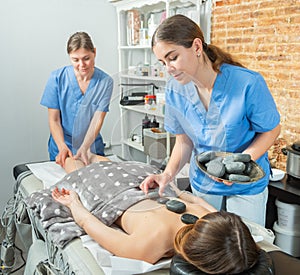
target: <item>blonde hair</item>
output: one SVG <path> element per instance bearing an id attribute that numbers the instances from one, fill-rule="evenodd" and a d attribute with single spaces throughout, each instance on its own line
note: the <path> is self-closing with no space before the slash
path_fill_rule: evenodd
<path id="1" fill-rule="evenodd" d="M 95 51 L 95 49 L 92 41 L 89 35 L 85 32 L 76 32 L 68 39 L 67 46 L 67 53 L 70 54 L 70 53 L 79 49 L 83 48 L 94 53 Z"/>

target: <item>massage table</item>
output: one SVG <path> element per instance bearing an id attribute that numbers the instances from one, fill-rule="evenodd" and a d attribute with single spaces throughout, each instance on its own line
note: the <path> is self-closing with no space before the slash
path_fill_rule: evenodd
<path id="1" fill-rule="evenodd" d="M 20 164 L 13 167 L 13 175 L 15 179 L 14 196 L 15 211 L 14 216 L 16 231 L 28 254 L 25 274 L 66 274 L 82 274 L 86 275 L 91 274 L 115 274 L 119 275 L 126 274 L 138 274 L 125 270 L 120 270 L 126 266 L 128 262 L 122 263 L 119 268 L 117 260 L 115 268 L 110 267 L 105 261 L 100 264 L 99 260 L 103 259 L 100 252 L 93 252 L 83 245 L 83 238 L 76 238 L 69 243 L 63 248 L 54 246 L 39 222 L 32 213 L 25 208 L 23 199 L 32 193 L 44 188 L 43 182 L 30 170 L 26 164 Z M 247 222 L 247 225 L 250 227 L 251 233 L 261 238 L 258 243 L 264 250 L 276 252 L 284 254 L 283 258 L 276 254 L 278 264 L 281 258 L 286 262 L 290 257 L 273 244 L 274 236 L 272 232 L 258 225 Z M 170 268 L 171 260 L 162 263 L 160 269 L 151 271 L 152 266 L 143 267 L 143 274 L 152 274 L 161 275 L 170 274 Z M 280 274 L 297 274 L 293 273 L 285 272 Z M 13 240 L 14 236 L 7 238 Z M 130 266 L 132 260 L 128 259 Z"/>
<path id="2" fill-rule="evenodd" d="M 104 250 L 100 248 L 93 253 L 84 245 L 83 238 L 76 238 L 69 243 L 63 248 L 55 246 L 48 237 L 40 222 L 29 209 L 26 209 L 24 204 L 23 199 L 27 197 L 32 193 L 44 188 L 43 181 L 36 176 L 28 167 L 27 164 L 20 164 L 13 167 L 13 175 L 15 179 L 14 194 L 16 233 L 21 241 L 28 255 L 26 263 L 25 274 L 62 274 L 66 275 L 73 274 L 91 275 L 95 274 L 113 274 L 117 275 L 126 274 L 132 274 L 127 271 L 121 271 L 110 267 L 106 260 L 104 260 L 104 267 L 99 264 L 99 258 L 102 259 L 102 254 L 107 257 Z M 114 259 L 114 264 L 116 268 L 120 268 L 124 265 L 134 266 L 138 264 L 145 264 L 145 266 L 140 266 L 139 269 L 144 270 L 156 269 L 158 267 L 140 261 L 134 262 L 130 259 L 126 262 L 119 262 Z M 158 266 L 166 267 L 157 270 L 141 273 L 146 274 L 165 275 L 169 273 L 170 260 L 158 264 Z M 8 238 L 14 240 L 14 236 Z M 50 162 L 44 162 L 45 165 Z M 120 264 L 121 267 L 116 267 Z"/>

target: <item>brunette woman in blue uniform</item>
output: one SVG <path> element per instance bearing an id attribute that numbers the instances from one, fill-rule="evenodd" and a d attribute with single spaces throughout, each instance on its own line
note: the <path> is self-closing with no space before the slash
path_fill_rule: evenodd
<path id="1" fill-rule="evenodd" d="M 100 133 L 106 114 L 109 110 L 109 105 L 113 89 L 113 80 L 108 74 L 95 66 L 95 62 L 96 50 L 90 37 L 86 32 L 77 32 L 69 38 L 67 45 L 67 50 L 72 65 L 66 66 L 52 72 L 46 86 L 40 103 L 48 108 L 48 116 L 50 131 L 50 136 L 48 144 L 48 148 L 50 160 L 55 161 L 59 164 L 64 167 L 66 158 L 69 157 L 80 160 L 86 165 L 95 161 L 94 154 L 104 156 L 104 146 L 102 137 Z"/>
<path id="2" fill-rule="evenodd" d="M 246 68 L 228 54 L 216 46 L 206 44 L 201 30 L 195 22 L 182 15 L 175 15 L 165 20 L 157 29 L 152 39 L 152 48 L 155 55 L 165 66 L 171 78 L 166 87 L 165 119 L 164 124 L 167 131 L 176 135 L 176 142 L 166 168 L 162 174 L 148 176 L 140 186 L 147 193 L 149 188 L 159 186 L 162 193 L 167 184 L 171 181 L 187 162 L 191 163 L 189 174 L 191 187 L 194 194 L 200 196 L 217 209 L 223 209 L 260 224 L 264 226 L 268 191 L 267 186 L 269 181 L 270 167 L 267 151 L 273 144 L 280 132 L 280 116 L 270 92 L 262 76 L 258 73 Z M 195 155 L 211 150 L 250 154 L 252 160 L 258 163 L 263 169 L 266 176 L 255 182 L 248 184 L 244 184 L 232 182 L 219 182 L 207 176 L 196 167 Z"/>

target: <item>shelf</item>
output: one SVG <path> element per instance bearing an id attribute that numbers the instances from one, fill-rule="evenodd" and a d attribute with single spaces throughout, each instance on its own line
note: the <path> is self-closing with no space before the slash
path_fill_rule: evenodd
<path id="1" fill-rule="evenodd" d="M 127 139 L 123 141 L 123 143 L 137 150 L 144 152 L 144 146 L 142 145 L 143 144 L 135 141 L 130 140 L 132 139 Z"/>
<path id="2" fill-rule="evenodd" d="M 123 0 L 121 1 L 113 2 L 117 9 L 117 12 L 126 11 L 132 9 L 142 9 L 147 11 L 150 10 L 150 11 L 154 9 L 165 9 L 166 4 L 166 0 L 150 0 L 152 1 L 146 0 L 140 0 L 136 1 L 128 0 Z"/>
<path id="3" fill-rule="evenodd" d="M 159 108 L 158 106 L 156 110 L 147 110 L 145 107 L 145 105 L 134 105 L 128 106 L 120 105 L 122 109 L 123 109 L 140 113 L 145 114 L 151 115 L 162 118 L 164 117 L 164 115 L 161 110 L 157 109 Z"/>
<path id="4" fill-rule="evenodd" d="M 119 49 L 122 50 L 145 50 L 143 49 L 150 50 L 151 48 L 151 46 L 149 45 L 137 45 L 133 46 L 120 46 Z"/>
<path id="5" fill-rule="evenodd" d="M 167 82 L 168 79 L 163 77 L 147 76 L 141 76 L 125 74 L 122 74 L 119 76 L 124 78 L 131 79 L 141 80 L 150 81 L 154 81 Z"/>
<path id="6" fill-rule="evenodd" d="M 153 11 L 161 10 L 165 10 L 167 5 L 169 5 L 171 9 L 172 8 L 184 7 L 191 4 L 198 5 L 200 0 L 150 0 L 152 1 L 146 0 L 140 0 L 136 1 L 128 0 L 123 0 L 121 1 L 111 1 L 116 7 L 118 12 L 125 11 L 132 9 L 140 9 L 146 12 Z"/>
<path id="7" fill-rule="evenodd" d="M 137 44 L 137 29 L 142 28 L 131 21 L 136 18 L 138 13 L 141 17 L 139 21 L 146 23 L 142 26 L 148 28 L 148 21 L 153 13 L 156 17 L 156 24 L 166 17 L 168 17 L 172 14 L 181 13 L 189 13 L 193 17 L 195 13 L 200 18 L 200 8 L 205 0 L 108 0 L 116 7 L 118 24 L 118 36 L 119 70 L 118 79 L 120 84 L 125 84 L 124 86 L 132 84 L 147 84 L 154 83 L 158 88 L 156 94 L 164 94 L 166 84 L 169 79 L 169 74 L 162 67 L 157 65 L 157 59 L 152 51 L 150 43 L 143 44 L 144 40 L 137 45 L 131 45 L 126 42 L 134 40 Z M 163 125 L 164 115 L 164 105 L 159 104 L 155 106 L 155 109 L 146 109 L 144 104 L 138 105 L 120 105 L 121 117 L 121 129 L 122 157 L 125 159 L 144 159 L 149 157 L 144 151 L 144 146 L 140 143 L 131 140 L 131 133 L 136 130 L 136 127 L 140 127 L 142 119 L 147 114 L 152 120 L 155 115 L 160 125 Z M 133 18 L 127 16 L 130 10 L 137 10 L 136 13 L 132 13 Z M 167 148 L 170 148 L 170 134 L 165 142 L 168 144 Z M 142 90 L 148 93 L 148 88 L 138 90 Z M 120 86 L 120 93 L 125 92 Z M 126 88 L 126 93 L 133 91 Z M 129 147 L 133 150 L 128 151 Z M 167 158 L 169 157 L 169 153 L 167 153 Z"/>

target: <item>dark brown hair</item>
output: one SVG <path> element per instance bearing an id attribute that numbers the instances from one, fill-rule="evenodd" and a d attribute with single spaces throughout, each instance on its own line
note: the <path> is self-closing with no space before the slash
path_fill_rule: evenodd
<path id="1" fill-rule="evenodd" d="M 189 49 L 192 45 L 195 38 L 199 38 L 202 42 L 204 52 L 209 60 L 212 62 L 212 66 L 215 71 L 218 72 L 220 71 L 220 66 L 224 63 L 230 64 L 242 67 L 244 67 L 241 63 L 236 60 L 228 53 L 224 51 L 218 47 L 211 44 L 209 45 L 205 43 L 203 32 L 200 28 L 194 21 L 183 15 L 178 14 L 170 17 L 165 20 L 159 25 L 154 34 L 152 38 L 152 49 L 157 42 L 161 41 L 182 46 Z"/>
<path id="2" fill-rule="evenodd" d="M 256 264 L 259 254 L 259 249 L 252 237 L 248 228 L 242 221 L 240 217 L 232 213 L 222 211 L 210 213 L 201 218 L 194 224 L 185 226 L 179 230 L 175 238 L 174 246 L 176 252 L 180 254 L 184 259 L 202 271 L 211 274 L 233 274 L 242 272 L 250 268 Z"/>
<path id="3" fill-rule="evenodd" d="M 94 53 L 95 51 L 93 43 L 89 35 L 85 32 L 76 32 L 68 39 L 67 46 L 67 53 L 69 54 L 73 51 L 75 51 L 81 48 L 83 48 Z"/>

